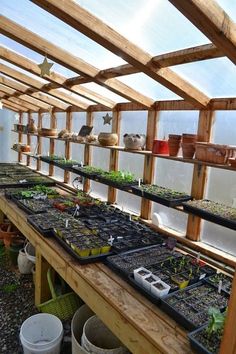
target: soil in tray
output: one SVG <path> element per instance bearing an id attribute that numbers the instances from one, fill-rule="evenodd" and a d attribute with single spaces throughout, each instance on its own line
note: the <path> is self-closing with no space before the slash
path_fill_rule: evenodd
<path id="1" fill-rule="evenodd" d="M 221 282 L 222 280 L 222 290 L 227 291 L 225 292 L 229 293 L 231 292 L 232 284 L 232 278 L 222 273 L 217 273 L 219 274 L 212 275 L 206 280 L 218 288 L 220 280 Z"/>
<path id="2" fill-rule="evenodd" d="M 197 331 L 194 333 L 192 333 L 190 338 L 193 338 L 193 340 L 197 341 L 204 349 L 202 347 L 201 349 L 196 347 L 196 343 L 195 346 L 196 350 L 202 350 L 202 353 L 214 354 L 218 354 L 219 352 L 221 341 L 222 334 L 220 330 L 211 334 L 208 333 L 206 327 L 201 328 L 203 329 Z M 205 349 L 205 353 L 203 350 Z"/>

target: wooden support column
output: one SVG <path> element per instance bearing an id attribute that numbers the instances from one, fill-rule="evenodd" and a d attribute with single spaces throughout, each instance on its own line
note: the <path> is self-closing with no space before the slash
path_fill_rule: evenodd
<path id="1" fill-rule="evenodd" d="M 51 294 L 49 288 L 47 278 L 47 271 L 49 267 L 48 263 L 45 259 L 40 252 L 40 251 L 37 246 L 36 249 L 36 260 L 35 281 L 35 304 L 36 306 L 50 299 L 51 298 Z"/>
<path id="2" fill-rule="evenodd" d="M 73 113 L 69 110 L 67 111 L 66 112 L 66 129 L 70 132 L 71 132 L 72 114 Z M 65 140 L 65 157 L 66 159 L 70 159 L 71 157 L 71 143 L 68 139 L 66 142 Z M 64 174 L 64 182 L 67 183 L 69 182 L 70 177 L 70 173 L 69 171 L 65 171 Z"/>
<path id="3" fill-rule="evenodd" d="M 37 138 L 37 154 L 40 155 L 42 154 L 42 139 L 40 135 L 38 135 Z M 42 113 L 40 110 L 38 113 L 38 130 L 42 128 Z M 36 166 L 37 171 L 41 170 L 41 161 L 39 158 L 37 161 L 37 168 Z"/>
<path id="4" fill-rule="evenodd" d="M 50 128 L 56 129 L 57 125 L 57 121 L 56 116 L 54 109 L 53 109 L 51 114 L 50 121 Z M 53 137 L 51 140 L 50 138 L 49 154 L 52 155 L 54 154 L 55 150 L 55 140 Z M 49 166 L 49 176 L 53 176 L 54 174 L 54 167 L 51 163 Z"/>
<path id="5" fill-rule="evenodd" d="M 118 143 L 117 143 L 119 146 L 120 138 L 120 132 L 121 116 L 121 112 L 116 109 L 114 111 L 113 109 L 112 129 L 112 133 L 116 133 L 118 136 Z M 119 158 L 119 151 L 115 150 L 110 150 L 110 156 L 109 171 L 116 171 L 118 170 Z M 111 203 L 115 203 L 116 201 L 117 193 L 117 189 L 114 188 L 109 186 L 108 189 L 108 202 Z"/>
<path id="6" fill-rule="evenodd" d="M 30 145 L 31 147 L 31 137 L 30 133 L 27 133 L 27 145 Z M 30 110 L 28 113 L 28 124 L 30 124 L 30 120 L 32 119 L 32 113 Z M 28 167 L 30 164 L 30 156 L 27 156 L 26 161 L 27 161 L 26 163 Z"/>
<path id="7" fill-rule="evenodd" d="M 87 165 L 91 165 L 92 157 L 92 147 L 88 145 L 85 145 L 84 148 L 84 164 Z M 91 126 L 93 126 L 94 115 L 93 112 L 89 112 L 91 111 L 87 112 L 86 121 L 86 125 Z M 89 192 L 90 188 L 90 180 L 85 178 L 84 180 L 83 189 L 84 192 Z"/>
<path id="8" fill-rule="evenodd" d="M 207 182 L 208 168 L 209 167 L 199 164 L 194 165 L 192 182 L 191 195 L 194 199 L 200 199 L 204 198 L 205 191 Z M 215 115 L 214 111 L 201 110 L 199 114 L 198 131 L 198 141 L 205 142 L 209 142 L 211 139 L 212 129 Z M 191 214 L 188 217 L 186 237 L 194 241 L 200 241 L 201 225 L 201 221 L 202 219 Z"/>
<path id="9" fill-rule="evenodd" d="M 228 305 L 227 315 L 224 330 L 222 341 L 221 340 L 220 354 L 235 354 L 236 352 L 236 335 L 235 331 L 236 325 L 236 315 L 235 317 L 236 309 L 236 273 L 235 273 L 233 282 L 232 287 L 230 299 Z"/>
<path id="10" fill-rule="evenodd" d="M 148 110 L 147 128 L 146 133 L 147 140 L 146 141 L 146 149 L 148 150 L 152 150 L 152 147 L 153 141 L 156 137 L 157 131 L 157 123 L 159 115 L 159 112 L 158 112 L 154 110 L 150 110 L 149 112 Z M 155 158 L 152 156 L 150 156 L 146 155 L 144 161 L 143 178 L 143 182 L 146 184 L 153 184 L 154 179 L 155 165 Z M 141 218 L 146 219 L 151 219 L 152 211 L 152 202 L 149 200 L 142 198 L 141 207 L 141 212 L 140 214 Z"/>
<path id="11" fill-rule="evenodd" d="M 19 112 L 19 124 L 22 124 L 23 120 L 23 112 Z M 23 137 L 22 132 L 19 132 L 18 135 L 18 143 L 22 143 L 22 139 Z M 18 155 L 18 162 L 21 162 L 22 158 L 22 154 L 19 150 Z"/>

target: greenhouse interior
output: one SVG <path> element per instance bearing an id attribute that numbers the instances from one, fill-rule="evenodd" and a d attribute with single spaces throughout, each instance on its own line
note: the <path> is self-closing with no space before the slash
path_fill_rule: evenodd
<path id="1" fill-rule="evenodd" d="M 236 197 L 236 2 L 230 0 L 0 0 L 0 7 L 0 250 L 0 354 L 161 354 L 236 354 Z"/>

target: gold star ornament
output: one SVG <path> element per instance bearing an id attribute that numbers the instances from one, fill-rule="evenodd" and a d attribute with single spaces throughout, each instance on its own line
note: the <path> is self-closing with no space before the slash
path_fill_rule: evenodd
<path id="1" fill-rule="evenodd" d="M 108 124 L 111 125 L 112 117 L 113 116 L 109 116 L 108 112 L 104 117 L 103 115 L 104 124 L 103 122 L 104 125 Z"/>
<path id="2" fill-rule="evenodd" d="M 53 65 L 54 64 L 47 61 L 47 57 L 45 57 L 43 62 L 40 64 L 38 64 L 39 69 L 40 67 L 41 72 L 40 76 L 49 75 L 50 77 L 50 70 Z"/>

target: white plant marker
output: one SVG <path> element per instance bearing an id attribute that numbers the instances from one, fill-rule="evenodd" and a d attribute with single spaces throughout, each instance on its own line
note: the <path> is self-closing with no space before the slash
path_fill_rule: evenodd
<path id="1" fill-rule="evenodd" d="M 129 221 L 132 221 L 132 216 L 133 215 L 129 214 Z"/>
<path id="2" fill-rule="evenodd" d="M 218 286 L 218 293 L 221 294 L 222 288 L 222 280 L 220 280 Z"/>
<path id="3" fill-rule="evenodd" d="M 141 183 L 142 179 L 140 177 L 138 180 L 138 187 L 142 186 L 141 185 Z"/>
<path id="4" fill-rule="evenodd" d="M 108 243 L 112 246 L 115 239 L 114 237 L 110 236 L 109 240 L 108 238 Z"/>
<path id="5" fill-rule="evenodd" d="M 69 222 L 69 220 L 67 218 L 65 222 L 65 227 L 68 228 Z"/>
<path id="6" fill-rule="evenodd" d="M 83 167 L 84 166 L 82 160 L 81 163 L 81 167 Z"/>

